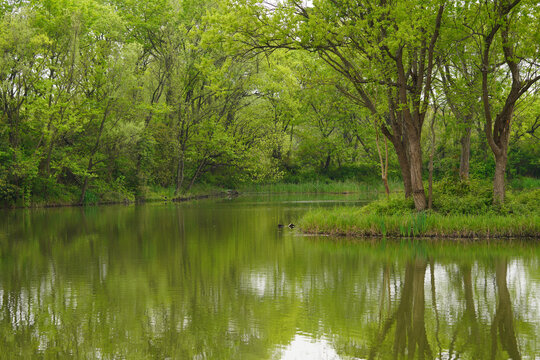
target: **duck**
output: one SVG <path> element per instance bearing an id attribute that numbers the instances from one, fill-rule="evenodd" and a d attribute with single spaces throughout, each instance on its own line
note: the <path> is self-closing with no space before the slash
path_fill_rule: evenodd
<path id="1" fill-rule="evenodd" d="M 287 226 L 291 229 L 292 229 L 296 226 L 292 223 L 291 223 Z"/>

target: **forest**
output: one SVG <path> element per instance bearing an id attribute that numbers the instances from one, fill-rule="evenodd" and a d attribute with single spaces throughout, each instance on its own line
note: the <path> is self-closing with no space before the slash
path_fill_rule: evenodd
<path id="1" fill-rule="evenodd" d="M 456 359 L 471 360 L 540 359 L 540 0 L 0 0 L 0 358 L 19 359 Z"/>
<path id="2" fill-rule="evenodd" d="M 491 203 L 504 204 L 510 184 L 517 189 L 533 189 L 528 196 L 539 200 L 540 167 L 540 5 L 536 0 L 452 1 L 447 0 L 343 1 L 324 0 L 271 2 L 256 0 L 17 0 L 0 2 L 0 203 L 3 207 L 143 201 L 158 196 L 169 199 L 194 192 L 197 187 L 235 189 L 253 185 L 349 182 L 377 184 L 386 194 L 398 186 L 417 211 L 431 208 L 443 184 L 482 184 Z"/>

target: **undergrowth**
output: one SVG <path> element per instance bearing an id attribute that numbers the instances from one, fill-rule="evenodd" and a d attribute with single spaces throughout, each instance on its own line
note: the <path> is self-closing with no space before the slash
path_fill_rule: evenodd
<path id="1" fill-rule="evenodd" d="M 434 184 L 433 193 L 433 211 L 439 214 L 447 215 L 452 214 L 474 215 L 491 214 L 503 215 L 508 214 L 540 214 L 540 188 L 529 190 L 516 191 L 508 190 L 504 204 L 493 204 L 492 184 L 486 181 L 472 180 L 467 182 L 459 181 L 444 180 Z M 401 194 L 394 194 L 388 199 L 383 199 L 375 201 L 362 208 L 362 214 L 396 215 L 415 213 L 414 203 L 411 197 L 407 199 Z"/>
<path id="2" fill-rule="evenodd" d="M 384 191 L 384 188 L 381 182 L 360 182 L 349 180 L 345 181 L 314 181 L 299 183 L 285 183 L 263 184 L 250 184 L 239 188 L 239 191 L 245 193 L 345 193 L 376 192 Z M 390 182 L 389 185 L 392 190 L 396 190 L 402 188 L 401 182 Z"/>
<path id="3" fill-rule="evenodd" d="M 529 237 L 540 237 L 540 188 L 518 192 L 509 190 L 504 204 L 500 205 L 494 204 L 490 182 L 473 180 L 466 182 L 445 180 L 434 184 L 433 195 L 433 209 L 419 213 L 415 211 L 413 200 L 404 198 L 403 194 L 396 194 L 387 199 L 377 200 L 363 207 L 355 209 L 348 207 L 329 209 L 317 209 L 306 213 L 300 222 L 302 230 L 309 233 L 317 233 L 364 236 L 419 237 Z"/>

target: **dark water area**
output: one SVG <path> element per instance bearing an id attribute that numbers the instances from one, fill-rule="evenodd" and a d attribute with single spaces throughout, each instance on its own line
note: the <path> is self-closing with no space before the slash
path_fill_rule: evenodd
<path id="1" fill-rule="evenodd" d="M 367 200 L 356 195 L 298 195 L 270 196 L 266 195 L 170 204 L 0 211 L 0 358 L 19 359 L 59 358 L 108 359 L 533 359 L 540 359 L 540 245 L 533 242 L 499 242 L 463 243 L 450 241 L 370 240 L 304 236 L 296 229 L 278 229 L 277 224 L 296 223 L 305 211 L 317 206 L 358 205 Z"/>

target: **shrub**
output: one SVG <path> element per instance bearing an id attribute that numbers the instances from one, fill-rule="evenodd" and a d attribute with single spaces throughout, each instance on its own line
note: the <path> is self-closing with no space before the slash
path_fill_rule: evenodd
<path id="1" fill-rule="evenodd" d="M 474 180 L 466 181 L 446 179 L 433 184 L 433 210 L 439 214 L 448 215 L 453 215 L 510 214 L 540 214 L 540 189 L 532 190 L 524 190 L 516 194 L 510 191 L 507 192 L 507 198 L 504 204 L 498 205 L 493 204 L 492 184 L 486 180 Z M 386 199 L 377 200 L 362 208 L 361 212 L 365 214 L 390 215 L 399 215 L 411 213 L 415 211 L 413 199 L 404 199 L 403 194 L 398 194 Z"/>

